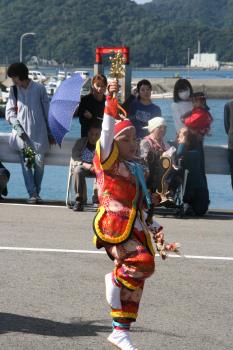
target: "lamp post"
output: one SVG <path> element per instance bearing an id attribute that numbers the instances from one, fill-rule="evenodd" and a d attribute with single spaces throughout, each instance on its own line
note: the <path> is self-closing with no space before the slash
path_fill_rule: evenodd
<path id="1" fill-rule="evenodd" d="M 33 36 L 37 34 L 33 32 L 28 32 L 30 33 L 25 33 L 21 35 L 20 40 L 20 62 L 22 62 L 23 56 L 23 44 L 22 46 L 23 42 L 23 37 L 24 39 L 27 35 L 28 36 L 32 35 Z"/>
<path id="2" fill-rule="evenodd" d="M 190 76 L 190 48 L 188 48 L 188 79 Z"/>

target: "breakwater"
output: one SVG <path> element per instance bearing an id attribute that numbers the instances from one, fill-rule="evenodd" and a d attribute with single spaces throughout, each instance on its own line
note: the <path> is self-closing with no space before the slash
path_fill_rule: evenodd
<path id="1" fill-rule="evenodd" d="M 233 79 L 188 79 L 193 87 L 194 91 L 203 91 L 207 96 L 207 98 L 216 99 L 233 99 Z M 149 78 L 153 88 L 153 92 L 157 93 L 161 93 L 172 92 L 174 88 L 175 83 L 179 78 L 175 77 L 171 77 L 167 78 L 165 77 L 163 78 Z M 141 79 L 138 78 L 132 79 L 132 83 L 135 84 Z"/>

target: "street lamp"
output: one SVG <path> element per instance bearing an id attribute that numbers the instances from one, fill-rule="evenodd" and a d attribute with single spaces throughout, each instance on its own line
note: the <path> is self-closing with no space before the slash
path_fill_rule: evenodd
<path id="1" fill-rule="evenodd" d="M 20 40 L 20 62 L 22 62 L 23 56 L 23 48 L 22 43 L 23 45 L 23 39 L 24 37 L 32 35 L 33 36 L 37 34 L 33 32 L 28 32 L 30 33 L 25 33 L 21 35 Z"/>
<path id="2" fill-rule="evenodd" d="M 188 48 L 188 78 L 190 78 L 190 48 Z"/>

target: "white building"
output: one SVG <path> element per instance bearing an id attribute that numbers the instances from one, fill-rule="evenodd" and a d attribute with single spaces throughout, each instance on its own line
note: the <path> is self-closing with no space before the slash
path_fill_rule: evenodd
<path id="1" fill-rule="evenodd" d="M 196 68 L 204 68 L 215 69 L 219 69 L 220 65 L 219 61 L 217 59 L 217 54 L 215 53 L 198 53 L 194 54 L 194 59 L 191 59 L 191 67 Z"/>

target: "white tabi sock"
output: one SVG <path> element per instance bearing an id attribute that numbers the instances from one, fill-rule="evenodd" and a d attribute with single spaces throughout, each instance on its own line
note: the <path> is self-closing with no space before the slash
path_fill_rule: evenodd
<path id="1" fill-rule="evenodd" d="M 121 288 L 116 285 L 113 280 L 113 276 L 112 272 L 105 275 L 106 294 L 106 298 L 109 305 L 114 309 L 121 309 L 122 307 L 120 299 L 120 296 Z"/>
<path id="2" fill-rule="evenodd" d="M 125 331 L 119 330 L 114 329 L 107 339 L 110 342 L 117 347 L 122 350 L 137 350 L 132 344 L 129 333 L 129 331 Z"/>

